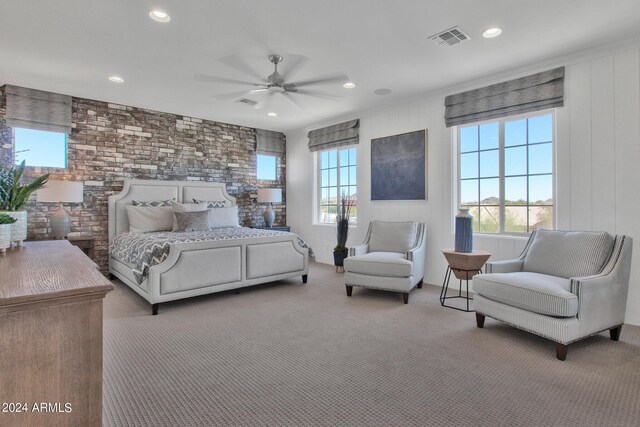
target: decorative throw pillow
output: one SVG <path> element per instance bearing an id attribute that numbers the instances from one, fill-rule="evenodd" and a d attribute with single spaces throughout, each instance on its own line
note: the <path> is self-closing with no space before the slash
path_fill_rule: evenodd
<path id="1" fill-rule="evenodd" d="M 144 233 L 158 231 L 168 231 L 172 230 L 173 218 L 173 208 L 166 206 L 161 206 L 157 207 L 149 206 L 134 206 L 126 205 L 129 222 L 129 231 L 136 233 Z"/>
<path id="2" fill-rule="evenodd" d="M 176 218 L 178 225 L 178 231 L 204 231 L 210 229 L 209 222 L 209 216 L 208 212 L 204 211 L 197 211 L 193 212 L 177 212 L 174 214 Z"/>
<path id="3" fill-rule="evenodd" d="M 132 205 L 135 206 L 151 207 L 172 206 L 172 204 L 175 200 L 175 198 L 173 199 L 164 200 L 156 201 L 146 201 L 132 200 Z"/>
<path id="4" fill-rule="evenodd" d="M 237 205 L 232 207 L 215 208 L 209 209 L 209 223 L 211 228 L 234 227 L 239 227 L 238 213 L 238 209 Z"/>
<path id="5" fill-rule="evenodd" d="M 173 202 L 172 204 L 174 216 L 173 225 L 172 231 L 178 231 L 178 225 L 177 220 L 175 217 L 175 213 L 182 212 L 190 212 L 205 211 L 207 210 L 206 205 L 200 204 L 190 203 L 186 203 L 182 204 L 182 203 Z"/>
<path id="6" fill-rule="evenodd" d="M 226 201 L 206 201 L 200 200 L 193 198 L 193 202 L 197 204 L 205 204 L 207 208 L 211 209 L 212 208 L 223 208 L 227 206 Z"/>

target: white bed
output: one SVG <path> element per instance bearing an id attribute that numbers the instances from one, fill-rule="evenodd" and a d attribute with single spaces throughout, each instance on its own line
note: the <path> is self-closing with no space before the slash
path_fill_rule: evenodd
<path id="1" fill-rule="evenodd" d="M 303 283 L 307 282 L 309 250 L 300 244 L 295 234 L 281 233 L 276 235 L 227 240 L 172 243 L 167 258 L 162 262 L 149 268 L 147 277 L 138 285 L 132 270 L 133 266 L 109 254 L 109 272 L 134 290 L 152 305 L 152 314 L 157 314 L 160 303 L 254 285 L 301 275 Z M 210 201 L 224 201 L 227 206 L 235 206 L 235 198 L 229 195 L 223 183 L 173 181 L 126 180 L 121 192 L 109 197 L 109 241 L 110 245 L 118 234 L 130 231 L 126 206 L 132 204 L 132 200 L 151 201 L 174 199 L 178 202 L 190 202 L 194 199 Z"/>

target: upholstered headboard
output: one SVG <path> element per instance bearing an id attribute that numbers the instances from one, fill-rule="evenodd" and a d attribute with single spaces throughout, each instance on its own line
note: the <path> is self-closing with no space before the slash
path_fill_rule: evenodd
<path id="1" fill-rule="evenodd" d="M 236 199 L 228 194 L 225 183 L 178 181 L 130 180 L 125 180 L 122 191 L 109 197 L 108 221 L 109 225 L 109 243 L 117 234 L 129 230 L 129 224 L 126 206 L 132 204 L 132 200 L 147 201 L 154 201 L 172 199 L 182 203 L 192 203 L 194 199 L 210 201 L 224 201 L 227 206 L 236 206 Z"/>

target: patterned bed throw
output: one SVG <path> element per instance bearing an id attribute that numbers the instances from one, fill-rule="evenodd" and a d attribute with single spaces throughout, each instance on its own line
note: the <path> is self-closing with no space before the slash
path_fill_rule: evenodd
<path id="1" fill-rule="evenodd" d="M 229 227 L 203 231 L 179 232 L 155 232 L 140 234 L 125 232 L 117 235 L 110 247 L 110 254 L 117 259 L 136 266 L 132 270 L 138 284 L 142 283 L 147 277 L 149 268 L 162 262 L 166 259 L 170 251 L 171 243 L 196 242 L 239 239 L 271 236 L 281 234 L 296 234 L 288 232 L 240 227 Z M 312 250 L 300 237 L 296 235 L 299 245 L 309 249 L 309 256 L 314 258 Z"/>

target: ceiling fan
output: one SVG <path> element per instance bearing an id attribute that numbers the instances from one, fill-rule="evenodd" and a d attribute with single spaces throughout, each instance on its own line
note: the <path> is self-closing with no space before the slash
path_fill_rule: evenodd
<path id="1" fill-rule="evenodd" d="M 348 77 L 343 73 L 311 80 L 287 81 L 294 70 L 308 59 L 298 55 L 291 55 L 292 64 L 286 72 L 282 74 L 277 68 L 284 60 L 284 56 L 273 54 L 267 57 L 274 67 L 274 71 L 265 78 L 260 78 L 258 73 L 236 56 L 228 56 L 220 59 L 221 61 L 243 73 L 251 76 L 260 82 L 244 81 L 226 78 L 196 74 L 194 79 L 202 81 L 250 86 L 254 89 L 214 95 L 217 99 L 228 100 L 234 100 L 255 94 L 264 93 L 270 96 L 263 102 L 256 104 L 253 108 L 262 108 L 271 96 L 276 94 L 280 95 L 296 108 L 303 109 L 295 98 L 299 95 L 332 100 L 338 100 L 343 97 L 316 90 L 310 89 L 310 87 L 332 84 L 344 83 L 348 81 Z"/>

